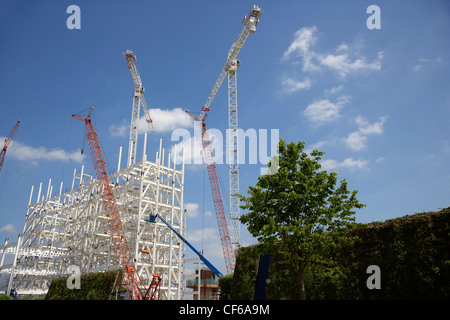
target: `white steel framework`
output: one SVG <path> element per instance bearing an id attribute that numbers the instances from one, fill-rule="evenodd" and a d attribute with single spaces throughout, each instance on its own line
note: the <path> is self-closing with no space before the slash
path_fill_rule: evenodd
<path id="1" fill-rule="evenodd" d="M 11 275 L 7 291 L 15 287 L 19 295 L 41 295 L 46 293 L 53 278 L 71 275 L 69 267 L 77 266 L 82 274 L 118 269 L 117 260 L 112 245 L 106 216 L 102 208 L 102 201 L 96 180 L 85 173 L 83 166 L 80 172 L 74 171 L 72 185 L 70 191 L 62 193 L 62 182 L 55 196 L 50 179 L 44 195 L 41 182 L 35 202 L 32 187 L 23 230 L 16 243 L 7 244 L 0 248 L 2 255 L 0 271 Z M 150 285 L 153 273 L 161 275 L 160 299 L 182 299 L 185 246 L 172 231 L 162 223 L 150 223 L 146 221 L 151 213 L 158 213 L 181 234 L 185 236 L 185 215 L 183 207 L 184 181 L 184 160 L 180 169 L 176 168 L 176 160 L 171 165 L 170 152 L 166 162 L 161 143 L 154 162 L 147 161 L 145 153 L 147 136 L 145 134 L 143 160 L 120 170 L 122 148 L 120 148 L 117 172 L 111 175 L 111 179 L 128 242 L 134 255 L 136 269 L 146 288 Z M 3 265 L 5 253 L 14 254 L 13 263 Z"/>

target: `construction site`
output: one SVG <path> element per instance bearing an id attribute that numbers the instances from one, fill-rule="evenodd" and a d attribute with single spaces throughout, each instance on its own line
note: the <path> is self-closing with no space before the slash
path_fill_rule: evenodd
<path id="1" fill-rule="evenodd" d="M 85 138 L 90 146 L 82 151 L 87 157 L 91 157 L 95 175 L 89 174 L 84 166 L 73 169 L 72 180 L 55 185 L 52 180 L 44 177 L 39 186 L 31 186 L 28 203 L 25 216 L 25 220 L 16 242 L 5 241 L 0 248 L 0 274 L 7 280 L 5 293 L 16 292 L 18 297 L 43 297 L 47 292 L 53 279 L 76 275 L 118 270 L 122 272 L 121 286 L 126 288 L 130 300 L 192 300 L 219 299 L 218 279 L 223 275 L 209 260 L 186 239 L 186 210 L 184 205 L 185 177 L 185 160 L 172 157 L 183 152 L 168 152 L 162 139 L 155 155 L 147 151 L 147 138 L 159 127 L 152 119 L 152 110 L 148 108 L 144 95 L 144 86 L 137 68 L 136 53 L 124 47 L 124 66 L 130 70 L 134 87 L 129 130 L 129 142 L 127 150 L 118 144 L 118 160 L 113 173 L 108 168 L 101 142 L 91 120 L 96 108 L 91 106 L 85 114 L 73 114 L 74 123 L 85 129 Z M 240 228 L 238 143 L 237 71 L 240 64 L 238 56 L 250 34 L 254 34 L 262 14 L 261 8 L 254 4 L 242 20 L 242 29 L 228 51 L 224 65 L 199 113 L 194 114 L 186 110 L 196 123 L 201 124 L 203 156 L 209 181 L 227 275 L 234 272 L 236 250 L 241 246 Z M 211 103 L 227 77 L 228 103 L 228 119 L 229 189 L 224 191 L 219 184 L 217 169 L 205 120 L 210 111 Z M 15 133 L 20 128 L 18 120 L 0 154 L 0 171 L 8 152 L 7 148 Z M 139 118 L 143 113 L 148 127 L 138 143 Z M 229 212 L 224 208 L 224 193 L 229 201 Z M 186 270 L 187 263 L 195 264 L 194 272 Z M 187 251 L 194 254 L 196 258 L 186 259 Z M 218 65 L 222 62 L 218 56 Z"/>

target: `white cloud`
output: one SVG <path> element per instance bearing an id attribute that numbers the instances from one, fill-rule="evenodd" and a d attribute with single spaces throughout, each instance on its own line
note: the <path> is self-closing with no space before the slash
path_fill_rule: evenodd
<path id="1" fill-rule="evenodd" d="M 293 56 L 301 58 L 301 62 L 303 65 L 303 71 L 316 71 L 321 69 L 320 66 L 322 66 L 337 72 L 343 78 L 352 73 L 357 73 L 367 71 L 377 71 L 381 70 L 381 61 L 383 58 L 383 51 L 378 52 L 377 58 L 372 62 L 366 62 L 366 57 L 351 57 L 349 52 L 356 52 L 348 45 L 342 42 L 335 50 L 336 54 L 326 53 L 324 54 L 315 52 L 312 47 L 318 41 L 316 25 L 311 27 L 303 27 L 294 33 L 294 40 L 283 54 L 281 61 L 283 62 L 289 59 Z M 298 61 L 293 62 L 298 64 Z"/>
<path id="2" fill-rule="evenodd" d="M 343 90 L 343 85 L 338 85 L 340 86 L 333 87 L 330 89 L 326 89 L 324 90 L 324 94 L 327 96 L 337 93 Z"/>
<path id="3" fill-rule="evenodd" d="M 110 135 L 114 137 L 122 137 L 126 136 L 129 132 L 130 124 L 129 125 L 124 119 L 120 125 L 111 125 L 109 129 Z"/>
<path id="4" fill-rule="evenodd" d="M 413 69 L 414 71 L 418 71 L 422 69 L 424 65 L 429 64 L 437 63 L 441 63 L 442 61 L 442 60 L 439 56 L 433 59 L 425 58 L 419 58 L 419 63 L 414 66 Z"/>
<path id="5" fill-rule="evenodd" d="M 352 170 L 352 171 L 357 170 L 361 170 L 366 168 L 368 164 L 368 161 L 359 159 L 360 160 L 354 160 L 354 159 L 350 157 L 348 158 L 347 158 L 341 162 L 332 159 L 322 160 L 321 163 L 322 169 L 332 171 L 337 169 L 344 168 Z"/>
<path id="6" fill-rule="evenodd" d="M 360 132 L 366 135 L 375 134 L 382 134 L 383 132 L 383 125 L 387 119 L 389 117 L 383 116 L 385 117 L 381 117 L 380 121 L 371 124 L 365 119 L 361 116 L 358 116 L 355 120 L 359 128 Z"/>
<path id="7" fill-rule="evenodd" d="M 195 203 L 188 203 L 184 204 L 184 206 L 185 210 L 186 208 L 187 217 L 194 217 L 198 216 L 199 212 L 199 205 Z"/>
<path id="8" fill-rule="evenodd" d="M 338 55 L 329 54 L 325 56 L 319 56 L 320 64 L 338 72 L 341 77 L 345 77 L 351 73 L 356 73 L 362 71 L 377 71 L 381 70 L 381 61 L 383 57 L 383 53 L 379 52 L 376 60 L 370 63 L 367 63 L 364 58 L 357 59 L 352 61 L 347 53 Z"/>
<path id="9" fill-rule="evenodd" d="M 327 99 L 316 101 L 307 106 L 303 113 L 311 122 L 316 125 L 320 125 L 337 120 L 340 116 L 339 112 L 343 105 L 349 101 L 350 97 L 348 96 L 340 96 L 337 101 L 338 102 L 334 103 Z"/>
<path id="10" fill-rule="evenodd" d="M 355 120 L 355 121 L 359 128 L 358 131 L 353 132 L 348 135 L 344 140 L 345 144 L 351 149 L 357 151 L 364 149 L 366 146 L 367 136 L 375 134 L 380 135 L 383 133 L 383 126 L 388 117 L 383 117 L 378 121 L 372 124 L 367 121 L 366 119 L 359 115 Z"/>
<path id="11" fill-rule="evenodd" d="M 189 128 L 193 126 L 193 122 L 191 117 L 181 108 L 176 108 L 168 110 L 163 110 L 158 108 L 148 110 L 153 121 L 154 128 L 156 132 L 169 132 L 178 128 Z M 148 132 L 148 125 L 146 121 L 145 117 L 141 117 L 139 121 L 139 133 Z"/>
<path id="12" fill-rule="evenodd" d="M 202 228 L 204 229 L 191 230 L 187 233 L 186 238 L 189 242 L 196 243 L 201 243 L 203 238 L 203 241 L 207 241 L 211 242 L 212 241 L 217 241 L 221 239 L 219 239 L 218 230 L 215 228 Z"/>
<path id="13" fill-rule="evenodd" d="M 187 113 L 181 108 L 177 108 L 166 110 L 158 108 L 153 109 L 149 109 L 150 116 L 153 122 L 153 126 L 155 130 L 155 132 L 160 133 L 169 132 L 179 128 L 188 128 L 192 127 L 193 122 Z M 120 125 L 111 125 L 109 129 L 112 136 L 119 136 L 126 137 L 129 133 L 130 127 L 130 123 L 123 120 Z M 146 120 L 146 116 L 141 116 L 139 120 L 138 127 L 138 133 L 141 134 L 149 132 L 149 126 Z"/>
<path id="14" fill-rule="evenodd" d="M 282 82 L 283 90 L 288 93 L 292 93 L 303 89 L 309 89 L 311 86 L 311 82 L 309 78 L 305 78 L 305 80 L 301 81 L 299 81 L 293 78 L 287 77 L 288 78 L 284 78 Z"/>
<path id="15" fill-rule="evenodd" d="M 316 54 L 311 49 L 311 48 L 317 40 L 316 34 L 317 30 L 316 26 L 310 27 L 304 27 L 300 29 L 294 33 L 294 39 L 287 50 L 283 53 L 282 61 L 289 59 L 294 53 L 297 56 L 302 58 L 303 66 L 303 71 L 313 71 L 319 69 L 312 61 L 312 60 Z"/>
<path id="16" fill-rule="evenodd" d="M 48 149 L 44 147 L 32 147 L 16 141 L 12 140 L 8 149 L 8 153 L 10 157 L 20 160 L 34 161 L 39 160 L 67 161 L 73 161 L 81 163 L 84 156 L 80 151 L 71 152 L 71 153 L 65 151 L 59 148 L 52 149 Z M 4 138 L 0 138 L 0 142 L 4 140 Z"/>
<path id="17" fill-rule="evenodd" d="M 14 225 L 10 224 L 9 224 L 5 226 L 0 229 L 0 232 L 17 233 L 18 232 L 15 227 Z"/>
<path id="18" fill-rule="evenodd" d="M 357 130 L 356 132 L 350 133 L 345 140 L 346 145 L 353 150 L 358 151 L 363 149 L 366 147 L 366 143 L 367 137 Z"/>
<path id="19" fill-rule="evenodd" d="M 337 53 L 343 51 L 347 51 L 349 48 L 347 44 L 343 43 L 339 45 L 336 50 Z"/>

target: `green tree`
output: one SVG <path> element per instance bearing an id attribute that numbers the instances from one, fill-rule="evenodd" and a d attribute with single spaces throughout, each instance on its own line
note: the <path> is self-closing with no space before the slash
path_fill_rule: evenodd
<path id="1" fill-rule="evenodd" d="M 231 274 L 227 275 L 225 275 L 219 278 L 218 283 L 219 281 L 220 294 L 219 299 L 222 300 L 230 300 L 231 288 L 233 280 L 233 275 Z"/>
<path id="2" fill-rule="evenodd" d="M 304 150 L 304 142 L 292 142 L 287 145 L 282 138 L 278 145 L 278 156 L 269 162 L 269 174 L 259 177 L 255 187 L 249 187 L 248 197 L 241 196 L 241 201 L 245 204 L 240 207 L 249 211 L 241 216 L 241 222 L 247 225 L 249 231 L 259 242 L 266 251 L 275 252 L 281 256 L 281 260 L 287 265 L 291 267 L 298 286 L 299 298 L 306 299 L 305 284 L 305 271 L 309 267 L 314 269 L 318 266 L 324 271 L 332 275 L 339 271 L 336 264 L 330 261 L 328 253 L 340 244 L 352 240 L 343 232 L 353 225 L 355 211 L 352 209 L 365 207 L 356 198 L 357 191 L 350 192 L 347 188 L 347 183 L 344 178 L 337 187 L 337 173 L 321 170 L 320 160 L 324 153 L 314 149 L 309 155 Z M 278 164 L 278 170 L 274 167 Z"/>

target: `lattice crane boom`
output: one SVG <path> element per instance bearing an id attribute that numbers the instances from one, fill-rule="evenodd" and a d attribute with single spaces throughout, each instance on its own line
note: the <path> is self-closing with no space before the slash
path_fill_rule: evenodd
<path id="1" fill-rule="evenodd" d="M 86 134 L 93 163 L 102 198 L 103 206 L 107 218 L 110 231 L 111 241 L 118 260 L 119 267 L 123 269 L 123 280 L 133 300 L 138 300 L 145 299 L 140 290 L 140 285 L 146 291 L 145 287 L 141 284 L 137 272 L 135 272 L 134 261 L 128 244 L 126 235 L 118 207 L 116 202 L 116 198 L 111 184 L 109 175 L 99 140 L 91 121 L 91 116 L 93 111 L 93 107 L 91 107 L 86 118 L 79 115 L 73 115 L 71 116 L 86 123 Z"/>
<path id="2" fill-rule="evenodd" d="M 138 133 L 139 122 L 140 106 L 143 110 L 149 127 L 150 132 L 155 132 L 153 122 L 151 118 L 149 113 L 147 104 L 145 100 L 144 93 L 144 88 L 142 85 L 142 81 L 136 66 L 136 57 L 132 50 L 128 50 L 123 54 L 127 64 L 127 66 L 130 70 L 134 84 L 135 84 L 135 90 L 133 94 L 133 103 L 131 120 L 130 133 L 129 147 L 128 152 L 128 166 L 134 164 L 136 159 L 136 153 Z"/>
<path id="3" fill-rule="evenodd" d="M 1 171 L 4 161 L 6 153 L 6 151 L 19 125 L 20 121 L 19 119 L 13 128 L 8 138 L 5 139 L 3 148 L 0 152 L 0 171 Z"/>
<path id="4" fill-rule="evenodd" d="M 249 12 L 245 17 L 242 23 L 244 27 L 238 37 L 233 43 L 229 50 L 226 62 L 219 75 L 205 103 L 202 108 L 200 115 L 195 119 L 199 121 L 203 121 L 206 117 L 212 103 L 226 76 L 227 76 L 230 65 L 236 60 L 238 55 L 246 41 L 250 33 L 254 33 L 257 25 L 262 14 L 261 9 L 257 5 L 253 5 L 252 9 Z"/>
<path id="5" fill-rule="evenodd" d="M 203 153 L 207 168 L 214 204 L 224 256 L 227 273 L 234 272 L 235 260 L 230 233 L 228 228 L 221 194 L 216 165 L 210 144 L 211 140 L 206 130 L 205 119 L 212 103 L 226 76 L 232 72 L 234 79 L 235 72 L 239 64 L 237 57 L 239 53 L 246 41 L 250 33 L 254 33 L 262 13 L 261 9 L 254 4 L 247 16 L 246 15 L 242 23 L 244 27 L 239 36 L 234 42 L 228 53 L 227 59 L 198 117 L 196 117 L 188 111 L 186 111 L 192 118 L 200 123 L 202 127 L 202 139 Z M 236 143 L 233 148 L 237 149 L 237 141 Z M 234 124 L 237 125 L 237 118 Z"/>

